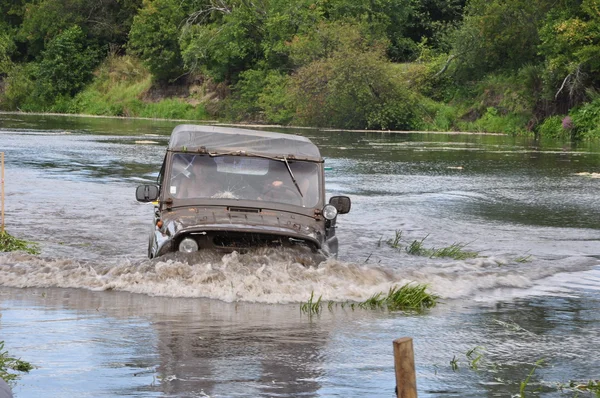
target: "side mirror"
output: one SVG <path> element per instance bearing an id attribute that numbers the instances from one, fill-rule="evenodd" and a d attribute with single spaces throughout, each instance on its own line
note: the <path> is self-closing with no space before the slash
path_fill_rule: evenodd
<path id="1" fill-rule="evenodd" d="M 349 197 L 345 196 L 335 196 L 330 198 L 329 203 L 330 204 L 334 206 L 337 210 L 339 215 L 340 214 L 345 214 L 349 212 L 351 208 L 351 201 Z"/>
<path id="2" fill-rule="evenodd" d="M 136 192 L 136 197 L 137 201 L 142 202 L 151 202 L 156 200 L 159 196 L 159 187 L 155 185 L 142 185 L 137 187 Z"/>

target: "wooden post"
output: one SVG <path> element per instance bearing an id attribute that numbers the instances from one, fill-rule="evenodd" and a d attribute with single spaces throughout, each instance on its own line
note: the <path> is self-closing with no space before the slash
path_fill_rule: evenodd
<path id="1" fill-rule="evenodd" d="M 394 353 L 394 359 L 396 379 L 396 389 L 398 398 L 417 398 L 416 376 L 415 371 L 413 344 L 412 337 L 403 337 L 393 341 Z"/>
<path id="2" fill-rule="evenodd" d="M 4 215 L 4 194 L 5 196 L 4 189 L 4 152 L 1 152 L 0 155 L 1 159 L 0 164 L 1 173 L 0 177 L 1 195 L 0 201 L 1 203 L 1 220 L 0 233 L 4 233 L 5 216 Z"/>

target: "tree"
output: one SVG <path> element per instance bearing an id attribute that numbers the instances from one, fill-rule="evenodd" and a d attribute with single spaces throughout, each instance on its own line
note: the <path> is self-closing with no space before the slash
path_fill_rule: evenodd
<path id="1" fill-rule="evenodd" d="M 121 47 L 126 41 L 133 18 L 141 4 L 141 0 L 105 0 L 99 1 L 77 0 L 40 0 L 26 5 L 22 23 L 17 38 L 20 42 L 27 43 L 27 53 L 31 59 L 38 57 L 44 49 L 47 43 L 66 29 L 76 25 L 81 27 L 91 45 L 107 46 L 111 44 Z"/>
<path id="2" fill-rule="evenodd" d="M 540 42 L 538 31 L 539 25 L 555 2 L 548 0 L 473 0 L 468 4 L 462 26 L 455 36 L 453 47 L 453 53 L 459 66 L 460 75 L 464 78 L 476 79 L 491 71 L 515 71 L 524 65 L 541 61 L 536 49 Z"/>
<path id="3" fill-rule="evenodd" d="M 548 79 L 553 85 L 555 96 L 563 95 L 575 104 L 585 99 L 586 88 L 600 84 L 600 78 L 596 77 L 600 71 L 600 57 L 598 50 L 600 43 L 600 0 L 583 0 L 580 6 L 554 11 L 547 19 L 540 32 L 541 42 L 539 49 L 540 53 L 546 57 Z"/>
<path id="4" fill-rule="evenodd" d="M 37 82 L 36 92 L 45 103 L 52 104 L 55 98 L 62 95 L 72 96 L 82 89 L 91 79 L 93 68 L 99 63 L 99 49 L 87 46 L 86 37 L 82 29 L 75 25 L 65 30 L 50 41 L 44 51 L 36 74 Z"/>
<path id="5" fill-rule="evenodd" d="M 184 72 L 184 66 L 179 45 L 179 38 L 182 27 L 190 12 L 200 2 L 175 0 L 144 0 L 142 8 L 134 18 L 129 37 L 128 49 L 133 53 L 139 56 L 157 80 L 161 82 L 167 82 L 181 76 Z"/>
<path id="6" fill-rule="evenodd" d="M 301 124 L 317 126 L 332 126 L 355 129 L 372 128 L 394 129 L 401 128 L 415 128 L 417 125 L 415 96 L 411 94 L 393 74 L 392 66 L 385 57 L 385 42 L 370 43 L 361 33 L 360 25 L 342 24 L 333 24 L 321 29 L 329 31 L 330 35 L 322 36 L 322 42 L 329 44 L 326 56 L 314 56 L 312 60 L 303 66 L 292 76 L 291 91 L 296 108 L 295 121 Z M 306 49 L 305 43 L 309 45 L 311 40 L 299 41 L 302 50 Z M 320 53 L 309 46 L 309 54 Z M 301 56 L 305 60 L 310 60 L 307 56 Z"/>

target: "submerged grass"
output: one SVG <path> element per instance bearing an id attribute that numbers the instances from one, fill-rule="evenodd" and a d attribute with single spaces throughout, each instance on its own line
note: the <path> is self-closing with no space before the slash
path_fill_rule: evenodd
<path id="1" fill-rule="evenodd" d="M 525 392 L 531 378 L 535 372 L 536 369 L 544 363 L 544 359 L 539 359 L 541 360 L 536 361 L 533 367 L 529 373 L 526 379 L 521 382 L 520 385 L 520 396 L 521 398 L 525 398 L 526 397 Z"/>
<path id="2" fill-rule="evenodd" d="M 318 314 L 320 313 L 322 309 L 321 296 L 315 301 L 314 300 L 314 291 L 313 291 L 308 301 L 304 303 L 302 303 L 300 308 L 301 312 L 309 314 L 309 315 Z M 328 307 L 330 307 L 329 304 Z"/>
<path id="3" fill-rule="evenodd" d="M 24 372 L 26 373 L 33 369 L 33 366 L 28 362 L 17 359 L 9 356 L 7 351 L 4 351 L 4 341 L 0 341 L 0 376 L 4 381 L 9 382 L 14 380 L 18 378 L 18 374 L 13 373 L 10 371 Z"/>
<path id="4" fill-rule="evenodd" d="M 454 243 L 450 246 L 439 248 L 429 248 L 424 245 L 424 242 L 429 235 L 426 235 L 425 237 L 419 240 L 414 240 L 409 244 L 404 247 L 406 252 L 411 255 L 423 256 L 433 258 L 452 258 L 458 260 L 462 260 L 471 258 L 475 258 L 479 256 L 479 252 L 464 250 L 467 244 L 459 243 Z M 388 239 L 386 242 L 391 248 L 398 249 L 402 248 L 401 240 L 402 236 L 402 231 L 396 230 L 394 239 Z M 377 246 L 380 247 L 380 241 Z"/>
<path id="5" fill-rule="evenodd" d="M 600 397 L 600 380 L 590 380 L 586 382 L 575 381 L 571 381 L 567 384 L 559 384 L 559 388 L 561 391 L 566 389 L 569 390 L 574 391 L 578 394 L 576 396 L 581 392 L 586 392 L 592 394 L 596 397 Z"/>
<path id="6" fill-rule="evenodd" d="M 8 232 L 4 231 L 0 233 L 0 252 L 24 251 L 25 252 L 36 255 L 40 253 L 39 246 L 37 243 L 30 242 L 16 238 L 11 235 Z"/>
<path id="7" fill-rule="evenodd" d="M 438 249 L 425 247 L 423 243 L 427 236 L 420 240 L 414 240 L 410 245 L 406 247 L 406 253 L 413 255 L 424 256 L 432 258 L 452 258 L 457 260 L 461 260 L 478 257 L 480 253 L 472 251 L 464 250 L 467 244 L 459 243 L 454 243 L 450 246 L 444 247 Z"/>
<path id="8" fill-rule="evenodd" d="M 363 302 L 355 303 L 345 302 L 340 304 L 342 308 L 348 306 L 353 310 L 357 307 L 363 309 L 387 309 L 391 311 L 412 311 L 421 312 L 437 305 L 439 298 L 437 295 L 427 292 L 427 285 L 417 284 L 406 284 L 401 287 L 395 286 L 389 289 L 388 293 L 380 292 L 375 294 Z M 300 310 L 304 313 L 311 315 L 321 313 L 323 304 L 320 295 L 316 302 L 313 291 L 308 301 L 301 303 Z M 327 305 L 329 311 L 333 311 L 334 303 L 337 307 L 337 304 L 330 300 Z"/>

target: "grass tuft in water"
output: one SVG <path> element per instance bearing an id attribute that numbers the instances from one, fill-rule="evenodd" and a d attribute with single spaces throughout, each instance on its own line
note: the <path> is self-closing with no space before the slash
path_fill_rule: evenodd
<path id="1" fill-rule="evenodd" d="M 437 249 L 435 248 L 428 248 L 424 246 L 424 241 L 429 235 L 420 240 L 414 240 L 410 245 L 406 247 L 406 253 L 413 255 L 424 256 L 432 258 L 452 258 L 457 260 L 461 260 L 478 257 L 480 253 L 471 251 L 463 250 L 468 244 L 454 243 L 449 246 Z"/>
<path id="2" fill-rule="evenodd" d="M 16 238 L 11 235 L 8 232 L 4 231 L 0 233 L 0 252 L 24 251 L 30 254 L 36 255 L 40 253 L 39 246 L 37 243 L 30 242 Z"/>
<path id="3" fill-rule="evenodd" d="M 4 351 L 4 341 L 0 341 L 0 376 L 4 381 L 9 382 L 15 380 L 19 375 L 9 371 L 13 371 L 22 372 L 26 373 L 33 369 L 33 366 L 28 362 L 17 359 L 9 356 L 7 351 Z"/>
<path id="4" fill-rule="evenodd" d="M 309 315 L 318 314 L 320 313 L 322 309 L 321 296 L 315 301 L 314 300 L 314 291 L 313 291 L 308 301 L 304 303 L 302 303 L 300 308 L 301 312 L 309 314 Z"/>
<path id="5" fill-rule="evenodd" d="M 525 392 L 530 380 L 534 373 L 536 369 L 544 363 L 544 359 L 539 359 L 541 360 L 536 361 L 533 367 L 529 373 L 526 379 L 521 382 L 520 385 L 520 396 L 521 398 L 525 398 L 526 397 Z"/>
<path id="6" fill-rule="evenodd" d="M 429 256 L 432 254 L 432 250 L 430 249 L 425 248 L 423 244 L 424 240 L 428 237 L 428 235 L 423 238 L 423 239 L 419 240 L 415 240 L 408 246 L 405 249 L 408 254 L 414 255 L 425 256 Z"/>
<path id="7" fill-rule="evenodd" d="M 565 390 L 565 389 L 577 392 L 575 396 L 578 396 L 580 392 L 586 392 L 592 394 L 596 397 L 600 397 L 600 380 L 590 380 L 586 382 L 576 381 L 571 380 L 568 384 L 559 384 L 559 390 Z"/>
<path id="8" fill-rule="evenodd" d="M 432 249 L 433 253 L 430 257 L 432 258 L 437 257 L 452 258 L 458 260 L 462 260 L 471 258 L 475 258 L 479 256 L 478 252 L 463 250 L 467 244 L 453 243 L 452 245 L 439 249 Z"/>
<path id="9" fill-rule="evenodd" d="M 429 248 L 424 245 L 424 242 L 429 235 L 426 235 L 425 237 L 419 240 L 414 240 L 404 248 L 408 254 L 433 258 L 452 258 L 457 260 L 461 260 L 478 257 L 480 253 L 472 251 L 464 250 L 467 244 L 459 243 L 454 243 L 450 246 L 444 247 L 438 249 L 434 248 Z M 392 248 L 399 250 L 402 246 L 401 240 L 402 236 L 402 230 L 396 230 L 394 239 L 389 239 L 385 242 Z M 378 243 L 378 247 L 380 247 L 380 240 Z"/>
<path id="10" fill-rule="evenodd" d="M 477 346 L 472 349 L 471 349 L 466 352 L 466 356 L 469 362 L 469 366 L 471 369 L 476 371 L 479 370 L 479 365 L 482 361 L 483 357 L 483 354 L 478 351 L 483 349 L 483 347 L 479 346 Z"/>
<path id="11" fill-rule="evenodd" d="M 401 247 L 400 243 L 402 235 L 402 231 L 400 230 L 396 230 L 394 239 L 388 239 L 386 243 L 391 247 L 397 249 Z M 381 238 L 378 243 L 378 247 L 380 247 Z"/>
<path id="12" fill-rule="evenodd" d="M 363 302 L 358 303 L 345 301 L 341 303 L 342 310 L 348 305 L 353 311 L 357 308 L 366 309 L 387 309 L 391 311 L 396 311 L 400 310 L 407 311 L 415 311 L 420 312 L 435 306 L 439 300 L 439 296 L 427 292 L 427 285 L 415 284 L 407 284 L 401 287 L 395 286 L 388 291 L 387 295 L 382 292 L 375 294 Z M 323 304 L 321 300 L 321 296 L 315 301 L 314 291 L 311 295 L 308 301 L 301 303 L 300 307 L 301 313 L 314 314 L 319 314 L 322 310 Z M 327 304 L 327 308 L 332 311 L 334 306 L 334 302 L 330 300 Z"/>
<path id="13" fill-rule="evenodd" d="M 458 360 L 455 355 L 454 355 L 451 361 L 450 359 L 450 364 L 453 371 L 455 372 L 459 370 L 459 365 Z"/>
<path id="14" fill-rule="evenodd" d="M 514 261 L 518 263 L 527 263 L 531 261 L 531 255 L 528 255 L 524 256 L 516 257 Z"/>
<path id="15" fill-rule="evenodd" d="M 427 285 L 417 284 L 407 284 L 401 287 L 395 286 L 390 289 L 386 296 L 381 292 L 374 295 L 365 301 L 359 304 L 360 308 L 371 309 L 386 308 L 392 311 L 403 310 L 422 311 L 426 309 L 434 307 L 437 303 L 439 296 L 427 292 Z"/>

